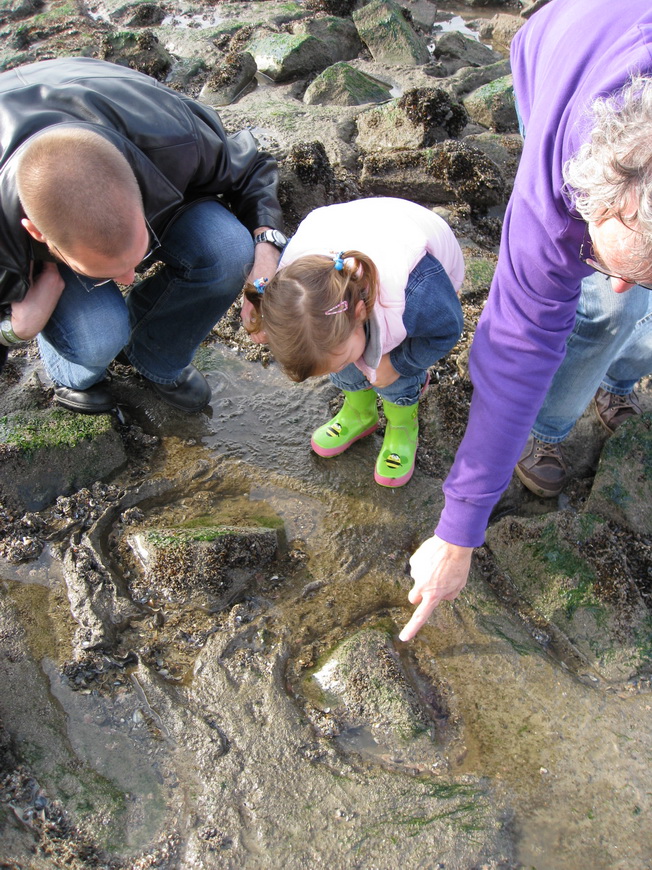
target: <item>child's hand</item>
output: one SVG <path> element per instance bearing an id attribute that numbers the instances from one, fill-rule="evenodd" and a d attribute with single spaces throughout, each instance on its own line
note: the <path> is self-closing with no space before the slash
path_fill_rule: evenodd
<path id="1" fill-rule="evenodd" d="M 252 322 L 252 316 L 254 311 L 254 307 L 247 297 L 243 295 L 243 300 L 240 315 L 246 329 Z M 267 337 L 265 331 L 259 331 L 255 333 L 249 333 L 249 337 L 256 343 L 267 343 Z"/>
<path id="2" fill-rule="evenodd" d="M 400 376 L 393 367 L 390 361 L 389 354 L 384 354 L 381 359 L 376 371 L 376 379 L 372 382 L 373 386 L 381 388 L 389 386 L 397 380 Z"/>

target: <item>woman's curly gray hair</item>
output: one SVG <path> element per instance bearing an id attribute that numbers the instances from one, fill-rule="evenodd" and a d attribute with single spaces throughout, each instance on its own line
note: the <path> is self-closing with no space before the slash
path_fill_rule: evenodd
<path id="1" fill-rule="evenodd" d="M 592 107 L 593 127 L 589 139 L 564 166 L 565 189 L 578 213 L 585 221 L 614 217 L 640 233 L 638 246 L 632 252 L 632 277 L 636 277 L 637 273 L 649 275 L 652 258 L 652 79 L 634 75 L 623 89 L 609 97 L 597 99 Z"/>

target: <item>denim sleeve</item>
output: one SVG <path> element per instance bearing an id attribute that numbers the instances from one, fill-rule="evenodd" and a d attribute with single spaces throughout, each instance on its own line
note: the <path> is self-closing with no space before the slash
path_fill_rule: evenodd
<path id="1" fill-rule="evenodd" d="M 448 276 L 440 262 L 428 253 L 410 274 L 405 292 L 405 306 L 403 321 L 407 334 L 403 342 L 390 352 L 390 360 L 397 373 L 406 376 L 413 375 L 425 370 L 452 349 L 459 339 L 463 328 L 463 314 L 458 296 Z"/>

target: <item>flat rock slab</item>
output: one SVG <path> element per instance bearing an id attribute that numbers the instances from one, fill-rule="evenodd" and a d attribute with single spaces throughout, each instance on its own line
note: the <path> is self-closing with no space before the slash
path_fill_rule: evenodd
<path id="1" fill-rule="evenodd" d="M 141 568 L 130 584 L 133 595 L 140 600 L 152 597 L 182 602 L 199 601 L 217 611 L 236 599 L 251 583 L 256 573 L 269 567 L 278 547 L 277 530 L 270 529 L 221 526 L 193 528 L 152 528 L 129 534 L 127 541 Z"/>
<path id="2" fill-rule="evenodd" d="M 127 461 L 122 441 L 109 415 L 83 415 L 50 408 L 43 410 L 18 411 L 0 417 L 0 497 L 8 504 L 21 510 L 42 510 L 61 495 L 67 495 L 106 477 L 121 468 Z"/>
<path id="3" fill-rule="evenodd" d="M 616 682 L 633 678 L 649 660 L 650 652 L 649 612 L 636 585 L 629 580 L 630 575 L 621 537 L 602 519 L 594 515 L 562 512 L 535 519 L 506 518 L 489 528 L 486 540 L 501 570 L 505 572 L 527 604 L 544 620 L 561 631 L 594 672 L 605 680 Z"/>
<path id="4" fill-rule="evenodd" d="M 587 508 L 615 521 L 640 534 L 652 536 L 652 422 L 652 413 L 648 412 L 621 425 L 616 432 L 605 444 L 589 499 Z"/>

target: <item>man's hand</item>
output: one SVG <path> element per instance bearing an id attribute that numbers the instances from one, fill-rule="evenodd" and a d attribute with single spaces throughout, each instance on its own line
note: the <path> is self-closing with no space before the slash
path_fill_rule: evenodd
<path id="1" fill-rule="evenodd" d="M 281 253 L 277 247 L 268 242 L 261 242 L 254 247 L 254 263 L 247 280 L 252 284 L 255 279 L 262 278 L 267 278 L 271 279 L 276 273 Z M 254 230 L 254 236 L 269 228 L 264 227 Z"/>
<path id="2" fill-rule="evenodd" d="M 381 359 L 376 369 L 376 377 L 372 385 L 379 388 L 383 388 L 388 386 L 395 382 L 400 376 L 393 367 L 390 361 L 389 354 L 384 354 Z"/>
<path id="3" fill-rule="evenodd" d="M 11 315 L 12 327 L 16 335 L 25 340 L 31 339 L 39 333 L 48 321 L 58 302 L 65 285 L 63 280 L 55 263 L 44 261 L 42 271 L 31 284 L 23 300 L 11 303 Z"/>
<path id="4" fill-rule="evenodd" d="M 400 640 L 407 641 L 414 637 L 425 623 L 435 608 L 443 600 L 454 600 L 466 583 L 470 569 L 473 548 L 454 545 L 447 542 L 434 535 L 423 543 L 410 559 L 411 573 L 414 580 L 414 584 L 408 596 L 410 603 L 418 605 L 410 620 L 398 636 Z"/>

